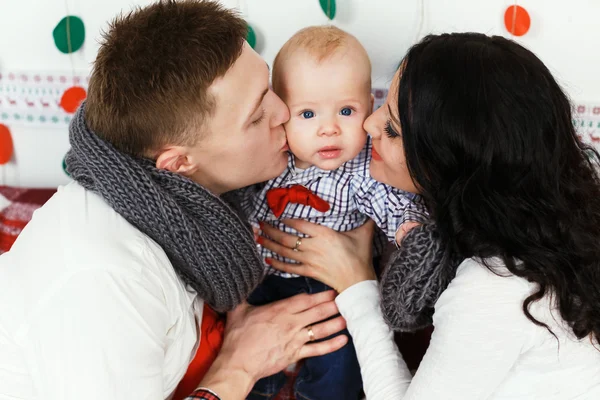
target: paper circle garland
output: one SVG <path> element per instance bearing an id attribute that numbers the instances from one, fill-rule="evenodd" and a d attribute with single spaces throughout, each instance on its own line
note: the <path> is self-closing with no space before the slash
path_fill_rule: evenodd
<path id="1" fill-rule="evenodd" d="M 64 158 L 63 156 L 62 164 L 62 168 L 65 174 L 70 177 L 70 175 L 67 170 L 66 158 L 66 154 Z"/>
<path id="2" fill-rule="evenodd" d="M 59 51 L 66 54 L 74 52 L 81 48 L 85 40 L 85 27 L 83 21 L 79 18 L 75 16 L 66 16 L 57 24 L 53 31 L 54 42 Z"/>
<path id="3" fill-rule="evenodd" d="M 516 36 L 522 36 L 528 32 L 530 27 L 531 21 L 529 14 L 523 7 L 516 5 L 508 7 L 504 15 L 504 20 L 506 29 L 512 34 Z"/>
<path id="4" fill-rule="evenodd" d="M 250 24 L 248 24 L 248 31 L 246 39 L 248 43 L 253 49 L 255 48 L 257 39 L 256 38 L 256 34 L 254 30 Z"/>
<path id="5" fill-rule="evenodd" d="M 85 99 L 87 95 L 86 90 L 82 87 L 77 86 L 73 86 L 66 90 L 63 94 L 61 98 L 60 105 L 67 113 L 74 113 L 77 109 L 81 103 Z"/>
<path id="6" fill-rule="evenodd" d="M 319 0 L 321 8 L 326 15 L 330 20 L 334 20 L 336 13 L 336 0 Z"/>
<path id="7" fill-rule="evenodd" d="M 0 165 L 7 164 L 11 160 L 13 153 L 13 142 L 10 130 L 6 125 L 0 123 Z"/>

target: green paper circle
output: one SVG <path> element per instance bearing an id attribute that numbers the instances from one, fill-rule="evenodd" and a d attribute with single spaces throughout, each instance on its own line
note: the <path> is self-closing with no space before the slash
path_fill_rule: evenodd
<path id="1" fill-rule="evenodd" d="M 62 166 L 63 170 L 66 175 L 70 177 L 70 175 L 67 171 L 66 158 L 66 154 L 64 158 L 63 157 Z"/>
<path id="2" fill-rule="evenodd" d="M 336 13 L 336 0 L 319 0 L 321 8 L 326 15 L 330 20 L 334 20 Z"/>
<path id="3" fill-rule="evenodd" d="M 248 23 L 248 31 L 246 39 L 250 46 L 254 49 L 256 45 L 256 35 L 254 30 Z"/>
<path id="4" fill-rule="evenodd" d="M 63 53 L 67 54 L 79 50 L 83 44 L 85 39 L 85 29 L 83 21 L 79 17 L 71 16 L 67 16 L 62 19 L 54 29 L 53 32 L 54 41 L 57 48 Z M 70 40 L 70 46 L 69 43 L 69 38 Z M 68 31 L 70 35 L 67 34 Z"/>

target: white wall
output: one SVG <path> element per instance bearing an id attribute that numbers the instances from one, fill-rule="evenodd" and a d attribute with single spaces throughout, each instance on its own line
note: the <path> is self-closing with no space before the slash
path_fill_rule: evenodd
<path id="1" fill-rule="evenodd" d="M 150 4 L 151 0 L 122 1 L 116 0 L 0 0 L 0 74 L 12 71 L 32 71 L 68 73 L 74 69 L 76 73 L 87 74 L 96 54 L 101 29 L 106 28 L 107 22 L 122 10 L 128 11 L 133 5 Z M 367 49 L 373 64 L 373 82 L 375 87 L 387 87 L 394 69 L 409 46 L 419 37 L 430 32 L 438 33 L 450 31 L 475 31 L 509 36 L 504 28 L 503 17 L 505 9 L 515 2 L 507 0 L 337 0 L 338 15 L 333 23 L 357 36 Z M 528 34 L 518 40 L 531 49 L 548 65 L 576 103 L 600 104 L 600 81 L 597 77 L 600 60 L 600 29 L 596 20 L 600 12 L 600 0 L 519 0 L 518 4 L 526 8 L 531 15 L 532 25 Z M 37 127 L 18 124 L 10 124 L 15 144 L 15 160 L 8 165 L 0 168 L 0 184 L 45 187 L 55 186 L 68 181 L 61 168 L 62 158 L 69 147 L 66 126 L 58 128 Z M 318 0 L 220 0 L 228 6 L 239 8 L 258 33 L 258 49 L 267 61 L 271 62 L 279 48 L 294 32 L 305 26 L 328 23 L 327 19 L 320 9 Z M 86 41 L 82 50 L 70 56 L 62 54 L 55 48 L 51 33 L 55 25 L 67 14 L 66 6 L 71 14 L 81 17 L 86 26 Z"/>

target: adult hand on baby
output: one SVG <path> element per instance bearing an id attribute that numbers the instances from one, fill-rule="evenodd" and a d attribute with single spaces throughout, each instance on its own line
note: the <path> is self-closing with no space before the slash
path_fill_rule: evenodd
<path id="1" fill-rule="evenodd" d="M 349 339 L 344 334 L 324 341 L 319 341 L 345 329 L 345 320 L 340 316 L 321 322 L 336 315 L 338 311 L 334 301 L 335 292 L 329 291 L 311 295 L 302 294 L 262 306 L 252 306 L 246 303 L 242 304 L 228 314 L 223 345 L 215 361 L 199 386 L 210 388 L 224 398 L 244 398 L 258 379 L 279 372 L 289 365 L 304 358 L 319 356 L 337 350 L 346 344 Z"/>
<path id="2" fill-rule="evenodd" d="M 301 264 L 286 263 L 273 259 L 266 260 L 275 268 L 287 272 L 313 278 L 330 286 L 340 293 L 349 287 L 361 281 L 377 279 L 372 264 L 372 241 L 374 229 L 374 223 L 370 220 L 362 226 L 352 231 L 344 232 L 338 232 L 326 227 L 301 220 L 285 220 L 284 223 L 294 229 L 309 236 L 301 239 L 301 246 L 296 246 L 298 237 L 281 231 L 267 224 L 261 224 L 261 229 L 268 237 L 260 237 L 257 243 L 282 256 L 297 261 Z"/>

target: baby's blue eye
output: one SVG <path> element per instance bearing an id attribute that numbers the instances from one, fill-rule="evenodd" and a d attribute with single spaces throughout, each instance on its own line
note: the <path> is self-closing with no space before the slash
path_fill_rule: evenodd
<path id="1" fill-rule="evenodd" d="M 304 111 L 302 114 L 303 118 L 308 119 L 313 118 L 314 116 L 314 112 L 312 111 Z"/>
<path id="2" fill-rule="evenodd" d="M 340 114 L 345 116 L 349 116 L 351 115 L 353 110 L 351 108 L 345 107 L 340 112 Z"/>

